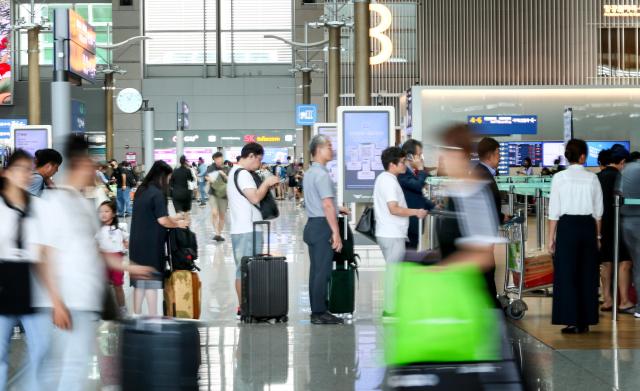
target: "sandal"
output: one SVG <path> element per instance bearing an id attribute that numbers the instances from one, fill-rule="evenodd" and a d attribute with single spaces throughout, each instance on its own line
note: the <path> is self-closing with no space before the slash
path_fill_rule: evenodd
<path id="1" fill-rule="evenodd" d="M 612 306 L 602 306 L 601 308 L 600 306 L 600 311 L 605 312 L 611 312 L 613 308 Z"/>

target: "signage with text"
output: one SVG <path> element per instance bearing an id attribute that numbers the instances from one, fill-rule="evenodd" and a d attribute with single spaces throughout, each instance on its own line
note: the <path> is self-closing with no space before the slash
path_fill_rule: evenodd
<path id="1" fill-rule="evenodd" d="M 11 130 L 12 126 L 20 126 L 27 125 L 27 119 L 0 119 L 0 139 L 11 139 Z"/>
<path id="2" fill-rule="evenodd" d="M 317 105 L 313 104 L 308 105 L 296 105 L 296 124 L 300 126 L 312 126 L 316 122 L 317 118 Z"/>
<path id="3" fill-rule="evenodd" d="M 468 123 L 473 131 L 477 134 L 482 135 L 500 135 L 523 134 L 536 134 L 538 120 L 536 115 L 479 115 L 477 116 L 468 116 Z"/>

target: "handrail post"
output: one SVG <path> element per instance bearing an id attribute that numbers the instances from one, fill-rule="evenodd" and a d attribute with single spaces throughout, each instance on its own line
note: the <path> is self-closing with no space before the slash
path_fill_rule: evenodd
<path id="1" fill-rule="evenodd" d="M 621 195 L 615 195 L 614 200 L 614 254 L 613 277 L 613 304 L 612 319 L 614 322 L 617 321 L 618 312 L 617 308 L 618 292 L 618 278 L 619 256 L 620 227 L 620 207 L 622 199 Z"/>

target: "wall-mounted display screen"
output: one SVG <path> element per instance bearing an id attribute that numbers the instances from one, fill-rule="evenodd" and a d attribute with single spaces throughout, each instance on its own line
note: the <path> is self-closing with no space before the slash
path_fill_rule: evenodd
<path id="1" fill-rule="evenodd" d="M 96 33 L 94 27 L 87 22 L 77 13 L 73 10 L 69 8 L 69 39 L 82 47 L 92 53 L 96 53 Z"/>
<path id="2" fill-rule="evenodd" d="M 189 164 L 194 163 L 198 164 L 198 160 L 201 156 L 207 165 L 212 164 L 212 158 L 215 148 L 186 147 L 184 149 L 184 154 Z M 154 149 L 154 160 L 162 160 L 174 168 L 177 164 L 176 153 L 176 148 L 168 148 L 164 149 Z"/>
<path id="3" fill-rule="evenodd" d="M 3 139 L 9 140 L 11 137 L 11 129 L 13 125 L 22 126 L 27 125 L 27 119 L 0 119 L 0 140 Z"/>
<path id="4" fill-rule="evenodd" d="M 630 149 L 630 141 L 587 141 L 588 152 L 586 164 L 584 164 L 588 167 L 594 167 L 598 166 L 598 157 L 599 153 L 603 150 L 610 149 L 613 145 L 617 144 L 621 144 L 628 152 Z"/>
<path id="5" fill-rule="evenodd" d="M 21 129 L 19 128 L 15 130 L 14 137 L 14 149 L 23 149 L 35 157 L 35 152 L 41 149 L 49 148 L 50 146 L 49 138 L 50 130 L 46 128 L 38 129 L 30 128 L 32 129 Z"/>
<path id="6" fill-rule="evenodd" d="M 318 129 L 318 134 L 322 134 L 329 138 L 332 145 L 333 153 L 333 159 L 327 163 L 327 168 L 329 172 L 331 178 L 334 183 L 337 183 L 338 169 L 337 152 L 338 146 L 337 131 L 337 127 L 333 126 L 334 127 L 324 126 L 319 126 Z"/>
<path id="7" fill-rule="evenodd" d="M 268 164 L 274 164 L 278 162 L 282 164 L 286 164 L 288 155 L 288 148 L 284 147 L 276 148 L 278 147 L 264 147 L 265 152 L 262 162 Z"/>
<path id="8" fill-rule="evenodd" d="M 478 115 L 476 116 L 467 116 L 469 126 L 477 135 L 501 135 L 524 134 L 537 134 L 537 129 L 538 119 L 536 115 Z"/>
<path id="9" fill-rule="evenodd" d="M 0 0 L 0 105 L 9 105 L 13 104 L 13 83 L 12 72 L 13 68 L 12 63 L 12 25 L 11 12 L 12 2 L 9 0 Z"/>
<path id="10" fill-rule="evenodd" d="M 523 165 L 525 158 L 529 157 L 532 161 L 532 165 L 536 167 L 542 165 L 542 142 L 509 142 L 507 145 L 507 152 L 508 163 L 510 167 L 519 167 Z"/>
<path id="11" fill-rule="evenodd" d="M 69 71 L 74 74 L 90 82 L 94 82 L 96 77 L 96 56 L 73 41 L 69 41 Z"/>
<path id="12" fill-rule="evenodd" d="M 381 112 L 352 111 L 354 112 L 343 112 L 344 146 L 345 172 L 345 189 L 350 190 L 373 189 L 376 176 L 384 170 L 381 161 L 381 152 L 389 146 L 389 112 Z"/>
<path id="13" fill-rule="evenodd" d="M 553 141 L 549 142 L 543 142 L 543 146 L 542 150 L 543 156 L 543 166 L 548 167 L 553 166 L 556 159 L 560 159 L 560 164 L 565 166 L 567 165 L 566 160 L 564 156 L 565 148 L 564 142 L 560 141 Z"/>

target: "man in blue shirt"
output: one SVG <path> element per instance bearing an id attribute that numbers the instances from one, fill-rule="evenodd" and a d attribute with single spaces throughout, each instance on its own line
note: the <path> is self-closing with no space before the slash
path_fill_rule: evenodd
<path id="1" fill-rule="evenodd" d="M 405 173 L 398 176 L 398 180 L 404 194 L 408 209 L 422 209 L 431 210 L 435 207 L 431 201 L 424 197 L 423 191 L 428 174 L 424 167 L 423 146 L 421 142 L 413 139 L 409 139 L 403 144 L 402 149 L 406 155 L 407 169 Z M 420 232 L 419 229 L 418 218 L 414 216 L 410 217 L 408 234 L 409 242 L 407 248 L 412 249 L 416 249 L 418 245 Z"/>
<path id="2" fill-rule="evenodd" d="M 36 151 L 35 156 L 36 169 L 33 173 L 31 183 L 27 189 L 30 194 L 37 197 L 41 196 L 44 189 L 55 187 L 52 178 L 57 172 L 59 167 L 62 163 L 63 158 L 60 153 L 53 149 L 43 149 Z"/>

